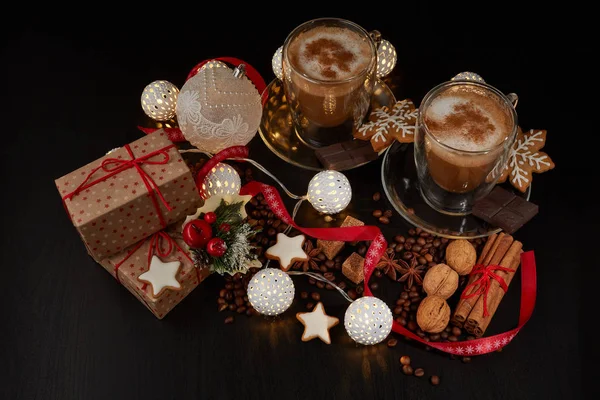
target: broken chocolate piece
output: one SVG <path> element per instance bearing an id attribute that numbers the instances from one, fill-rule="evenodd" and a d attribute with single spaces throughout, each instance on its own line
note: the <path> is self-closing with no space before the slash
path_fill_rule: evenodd
<path id="1" fill-rule="evenodd" d="M 315 154 L 317 158 L 326 169 L 339 170 L 344 170 L 352 168 L 377 159 L 378 155 L 373 149 L 369 142 L 358 140 L 351 140 L 346 142 L 338 143 L 315 150 Z"/>
<path id="2" fill-rule="evenodd" d="M 364 258 L 355 252 L 354 252 L 342 263 L 342 271 L 343 275 L 356 284 L 358 284 L 364 280 Z"/>
<path id="3" fill-rule="evenodd" d="M 496 186 L 489 195 L 475 203 L 472 211 L 473 215 L 495 226 L 499 227 L 509 234 L 513 233 L 534 217 L 538 212 L 538 206 L 511 192 L 498 186 Z"/>

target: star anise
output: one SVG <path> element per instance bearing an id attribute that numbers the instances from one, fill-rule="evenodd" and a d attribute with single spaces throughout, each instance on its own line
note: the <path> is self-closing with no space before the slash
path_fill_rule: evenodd
<path id="1" fill-rule="evenodd" d="M 392 251 L 392 255 L 388 254 L 388 252 L 384 252 L 381 258 L 376 267 L 380 269 L 391 279 L 395 281 L 397 278 L 397 272 L 404 273 L 401 271 L 408 269 L 409 267 L 407 263 L 404 260 L 395 258 L 395 255 Z"/>
<path id="2" fill-rule="evenodd" d="M 401 270 L 402 275 L 399 280 L 401 282 L 406 282 L 406 286 L 410 289 L 413 285 L 415 283 L 421 286 L 423 281 L 422 275 L 425 267 L 423 265 L 419 265 L 416 257 L 412 257 L 410 264 L 404 263 L 407 266 Z"/>
<path id="3" fill-rule="evenodd" d="M 297 261 L 292 265 L 292 269 L 298 269 L 302 268 L 303 272 L 308 272 L 310 269 L 315 270 L 319 270 L 318 262 L 319 262 L 318 256 L 321 252 L 321 249 L 315 248 L 311 240 L 307 239 L 304 244 L 303 247 L 304 252 L 306 253 L 308 257 L 306 261 Z"/>

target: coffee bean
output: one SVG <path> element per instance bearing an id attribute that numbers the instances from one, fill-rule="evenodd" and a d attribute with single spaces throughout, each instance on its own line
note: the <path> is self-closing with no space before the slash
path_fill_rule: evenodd
<path id="1" fill-rule="evenodd" d="M 381 270 L 377 269 L 374 273 L 375 277 L 379 278 L 383 275 L 382 274 Z"/>
<path id="2" fill-rule="evenodd" d="M 232 292 L 228 291 L 227 291 L 225 295 L 225 300 L 229 301 L 233 300 L 233 296 Z"/>
<path id="3" fill-rule="evenodd" d="M 414 376 L 419 377 L 420 377 L 424 376 L 425 372 L 423 368 L 418 368 L 414 370 Z"/>
<path id="4" fill-rule="evenodd" d="M 300 294 L 301 299 L 307 299 L 308 297 L 308 292 L 304 291 Z"/>
<path id="5" fill-rule="evenodd" d="M 378 218 L 380 218 L 383 214 L 384 213 L 380 210 L 374 210 L 372 213 L 373 217 Z"/>
<path id="6" fill-rule="evenodd" d="M 325 261 L 327 258 L 324 253 L 319 253 L 317 256 L 317 258 L 321 261 Z"/>
<path id="7" fill-rule="evenodd" d="M 434 239 L 433 243 L 432 241 L 434 247 L 436 247 L 436 248 L 440 246 L 441 244 L 441 240 L 439 239 Z"/>
<path id="8" fill-rule="evenodd" d="M 426 254 L 424 257 L 427 262 L 432 262 L 433 260 L 433 256 L 430 254 Z"/>
<path id="9" fill-rule="evenodd" d="M 411 304 L 410 309 L 410 311 L 417 311 L 418 307 L 418 304 Z"/>
<path id="10" fill-rule="evenodd" d="M 225 298 L 225 297 L 228 292 L 226 289 L 221 289 L 219 293 L 219 297 L 224 298 Z"/>
<path id="11" fill-rule="evenodd" d="M 400 359 L 400 363 L 403 365 L 410 365 L 411 361 L 410 357 L 408 356 L 401 356 Z"/>
<path id="12" fill-rule="evenodd" d="M 373 282 L 369 284 L 369 286 L 371 289 L 372 290 L 377 290 L 378 288 L 378 284 L 377 282 Z"/>
<path id="13" fill-rule="evenodd" d="M 429 250 L 424 248 L 418 253 L 422 256 L 423 256 L 429 253 Z"/>
<path id="14" fill-rule="evenodd" d="M 335 288 L 330 284 L 326 284 L 325 287 L 325 289 L 329 290 L 333 290 Z"/>
<path id="15" fill-rule="evenodd" d="M 252 316 L 257 312 L 251 307 L 247 307 L 246 314 L 246 315 L 250 317 L 251 316 Z"/>
<path id="16" fill-rule="evenodd" d="M 418 326 L 416 322 L 414 321 L 409 321 L 407 325 L 408 329 L 412 331 L 416 331 L 417 328 L 418 330 Z"/>
<path id="17" fill-rule="evenodd" d="M 238 290 L 234 290 L 233 295 L 237 297 L 243 297 L 246 293 L 247 292 L 243 289 L 236 289 Z"/>
<path id="18" fill-rule="evenodd" d="M 436 375 L 432 375 L 430 379 L 431 384 L 435 386 L 439 385 L 440 381 L 440 378 Z"/>
<path id="19" fill-rule="evenodd" d="M 405 300 L 400 298 L 401 299 L 396 300 L 396 305 L 398 306 L 402 306 Z"/>
<path id="20" fill-rule="evenodd" d="M 272 218 L 268 218 L 270 219 L 267 219 L 266 224 L 267 226 L 271 226 L 273 223 L 274 222 Z"/>
<path id="21" fill-rule="evenodd" d="M 393 311 L 394 314 L 399 315 L 400 315 L 402 311 L 402 307 L 395 307 Z"/>
<path id="22" fill-rule="evenodd" d="M 417 329 L 416 333 L 419 337 L 423 338 L 425 337 L 425 333 L 420 329 Z"/>
<path id="23" fill-rule="evenodd" d="M 404 243 L 406 239 L 405 238 L 403 235 L 397 235 L 394 237 L 394 241 L 397 243 Z"/>
<path id="24" fill-rule="evenodd" d="M 411 290 L 408 294 L 411 299 L 414 298 L 419 297 L 419 293 L 416 291 L 416 287 L 414 285 L 412 288 L 411 286 Z M 415 288 L 415 290 L 412 289 Z"/>
<path id="25" fill-rule="evenodd" d="M 245 306 L 242 306 L 238 307 L 236 311 L 238 314 L 242 314 L 246 312 L 247 308 Z"/>
<path id="26" fill-rule="evenodd" d="M 419 258 L 418 256 L 418 261 L 420 265 L 426 265 L 428 261 L 427 261 L 426 257 L 422 256 L 420 256 Z"/>
<path id="27" fill-rule="evenodd" d="M 430 268 L 435 266 L 439 263 L 433 261 L 432 262 L 428 262 L 427 266 Z"/>
<path id="28" fill-rule="evenodd" d="M 335 276 L 333 272 L 327 272 L 325 273 L 324 274 L 324 278 L 328 280 L 329 281 L 333 281 L 335 280 Z"/>
<path id="29" fill-rule="evenodd" d="M 406 321 L 405 317 L 400 317 L 396 320 L 400 325 L 405 326 L 407 325 L 407 321 Z"/>
<path id="30" fill-rule="evenodd" d="M 221 304 L 220 306 L 219 304 L 218 311 L 221 312 L 225 310 L 228 309 L 228 305 L 226 304 Z"/>
<path id="31" fill-rule="evenodd" d="M 440 335 L 442 339 L 448 339 L 448 335 L 449 336 L 447 332 L 445 332 L 445 331 L 440 334 Z"/>
<path id="32" fill-rule="evenodd" d="M 245 303 L 243 299 L 243 298 L 238 296 L 238 297 L 235 298 L 235 305 L 239 307 L 240 306 L 241 306 Z"/>
<path id="33" fill-rule="evenodd" d="M 281 223 L 281 221 L 276 219 L 275 219 L 272 224 L 273 229 L 274 228 L 278 228 Z"/>
<path id="34" fill-rule="evenodd" d="M 471 357 L 463 357 L 462 360 L 463 363 L 467 363 L 471 362 Z"/>
<path id="35" fill-rule="evenodd" d="M 390 210 L 384 210 L 386 211 L 382 214 L 385 216 L 389 218 L 391 218 L 393 216 L 393 212 Z"/>
<path id="36" fill-rule="evenodd" d="M 332 260 L 326 260 L 324 264 L 325 264 L 326 268 L 329 268 L 330 269 L 334 267 L 335 266 L 335 262 Z"/>
<path id="37" fill-rule="evenodd" d="M 405 261 L 406 259 L 407 261 L 412 259 L 413 258 L 413 254 L 410 252 L 405 252 L 402 257 Z"/>
<path id="38" fill-rule="evenodd" d="M 394 254 L 395 250 L 395 246 L 391 246 L 393 247 L 389 247 L 386 249 L 386 253 L 391 256 Z"/>
<path id="39" fill-rule="evenodd" d="M 458 340 L 458 338 L 456 336 L 452 335 L 451 335 L 449 336 L 448 337 L 448 341 L 453 342 L 459 341 Z"/>
<path id="40" fill-rule="evenodd" d="M 455 326 L 453 326 L 451 331 L 453 335 L 458 336 L 460 336 L 462 332 L 461 329 Z"/>
<path id="41" fill-rule="evenodd" d="M 398 343 L 397 339 L 393 338 L 392 338 L 388 340 L 387 345 L 390 348 L 396 347 L 397 343 Z"/>
<path id="42" fill-rule="evenodd" d="M 270 236 L 275 236 L 277 233 L 276 229 L 272 228 L 269 228 L 267 232 L 267 235 Z"/>
<path id="43" fill-rule="evenodd" d="M 409 298 L 409 293 L 405 292 L 402 292 L 400 296 L 401 299 L 406 300 Z"/>
<path id="44" fill-rule="evenodd" d="M 349 289 L 347 293 L 349 297 L 353 300 L 354 300 L 358 297 L 356 291 L 353 289 Z"/>
<path id="45" fill-rule="evenodd" d="M 413 368 L 409 365 L 403 365 L 402 370 L 402 372 L 406 375 L 412 375 L 413 373 Z"/>
<path id="46" fill-rule="evenodd" d="M 466 339 L 468 341 L 477 339 L 473 336 L 467 336 Z"/>
<path id="47" fill-rule="evenodd" d="M 226 300 L 223 298 L 219 297 L 217 300 L 217 302 L 219 305 L 226 304 L 227 304 Z"/>
<path id="48" fill-rule="evenodd" d="M 415 229 L 411 228 L 410 230 L 409 228 L 408 234 L 411 236 L 415 236 L 416 234 L 416 233 Z"/>
<path id="49" fill-rule="evenodd" d="M 449 241 L 449 239 L 444 237 L 445 238 L 441 238 L 441 243 L 443 244 L 447 244 Z"/>
<path id="50" fill-rule="evenodd" d="M 358 294 L 362 294 L 364 290 L 364 286 L 362 285 L 358 285 L 355 289 L 357 293 Z"/>
<path id="51" fill-rule="evenodd" d="M 364 256 L 365 255 L 367 251 L 367 247 L 364 245 L 362 244 L 358 246 L 357 253 L 362 256 Z"/>
<path id="52" fill-rule="evenodd" d="M 310 302 L 309 301 L 306 305 L 306 308 L 310 310 L 312 310 L 314 307 L 314 303 Z"/>
<path id="53" fill-rule="evenodd" d="M 416 241 L 414 237 L 410 237 L 406 239 L 405 243 L 411 244 L 412 245 L 416 243 Z"/>
<path id="54" fill-rule="evenodd" d="M 319 269 L 320 272 L 324 273 L 328 271 L 328 269 L 325 264 L 324 264 L 320 266 Z"/>
<path id="55" fill-rule="evenodd" d="M 323 282 L 317 282 L 316 284 L 317 288 L 322 289 L 326 286 L 325 285 Z"/>
<path id="56" fill-rule="evenodd" d="M 233 316 L 229 316 L 225 318 L 224 323 L 226 324 L 230 324 L 234 322 L 234 318 Z"/>
<path id="57" fill-rule="evenodd" d="M 311 298 L 316 301 L 319 301 L 320 299 L 320 294 L 317 292 L 312 292 L 311 294 Z"/>
<path id="58" fill-rule="evenodd" d="M 381 193 L 379 192 L 375 192 L 372 197 L 374 201 L 379 201 L 381 198 Z"/>
<path id="59" fill-rule="evenodd" d="M 444 331 L 450 333 L 452 331 L 452 327 L 449 325 L 445 327 Z"/>
<path id="60" fill-rule="evenodd" d="M 256 207 L 259 203 L 259 202 L 256 197 L 253 197 L 249 202 L 252 206 Z"/>
<path id="61" fill-rule="evenodd" d="M 422 249 L 423 248 L 419 245 L 417 244 L 413 244 L 415 245 L 412 245 L 411 250 L 416 253 L 420 253 L 420 252 Z"/>
<path id="62" fill-rule="evenodd" d="M 389 217 L 384 216 L 380 216 L 382 217 L 378 217 L 380 218 L 378 219 L 380 223 L 385 224 L 389 224 L 390 220 L 389 221 Z"/>
<path id="63" fill-rule="evenodd" d="M 309 284 L 314 285 L 316 284 L 316 280 L 313 278 L 309 278 L 308 280 Z"/>
<path id="64" fill-rule="evenodd" d="M 412 250 L 412 244 L 407 242 L 403 244 L 403 246 L 404 250 L 408 251 Z"/>
<path id="65" fill-rule="evenodd" d="M 430 251 L 428 250 L 432 248 L 432 243 L 428 243 L 430 242 L 426 243 L 423 247 L 423 249 L 428 249 L 426 250 Z"/>
<path id="66" fill-rule="evenodd" d="M 395 247 L 395 251 L 398 253 L 402 252 L 404 249 L 404 244 L 400 243 L 397 243 Z"/>
<path id="67" fill-rule="evenodd" d="M 431 334 L 430 337 L 431 341 L 439 341 L 440 339 L 440 334 L 436 333 L 435 334 Z"/>
<path id="68" fill-rule="evenodd" d="M 340 289 L 344 290 L 346 287 L 347 286 L 345 282 L 343 280 L 341 283 L 340 281 L 337 285 Z"/>
<path id="69" fill-rule="evenodd" d="M 261 244 L 264 246 L 267 246 L 269 242 L 269 239 L 266 237 L 261 240 Z"/>
<path id="70" fill-rule="evenodd" d="M 417 239 L 417 243 L 422 246 L 424 246 L 426 244 L 426 240 L 422 237 L 420 237 Z"/>

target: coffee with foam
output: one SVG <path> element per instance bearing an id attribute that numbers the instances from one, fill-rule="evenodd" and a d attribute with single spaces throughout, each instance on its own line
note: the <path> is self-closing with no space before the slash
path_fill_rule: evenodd
<path id="1" fill-rule="evenodd" d="M 353 77 L 363 72 L 371 62 L 371 47 L 367 40 L 356 32 L 347 28 L 331 26 L 319 26 L 298 35 L 290 45 L 289 52 L 292 64 L 309 78 L 325 81 L 342 81 Z"/>
<path id="2" fill-rule="evenodd" d="M 446 190 L 456 193 L 463 193 L 473 190 L 483 182 L 494 167 L 499 156 L 504 150 L 501 144 L 512 135 L 515 123 L 511 112 L 505 103 L 495 94 L 478 87 L 465 84 L 451 87 L 439 93 L 430 102 L 423 113 L 423 123 L 433 138 L 425 138 L 425 149 L 431 176 L 437 184 Z"/>

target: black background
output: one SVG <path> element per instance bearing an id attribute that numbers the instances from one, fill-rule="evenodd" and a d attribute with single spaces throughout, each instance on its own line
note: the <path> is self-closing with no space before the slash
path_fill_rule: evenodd
<path id="1" fill-rule="evenodd" d="M 584 33 L 566 37 L 562 25 L 585 23 L 565 12 L 559 19 L 502 6 L 499 21 L 489 19 L 499 13 L 471 9 L 475 4 L 450 4 L 443 14 L 432 5 L 404 5 L 394 10 L 368 3 L 368 9 L 351 12 L 287 3 L 269 11 L 267 4 L 220 4 L 214 8 L 166 3 L 131 15 L 94 6 L 32 16 L 27 9 L 7 17 L 2 27 L 0 80 L 4 126 L 0 148 L 2 167 L 2 295 L 0 299 L 0 397 L 10 399 L 338 398 L 342 399 L 441 398 L 582 398 L 582 284 L 587 256 L 597 251 L 587 243 L 597 219 L 584 183 L 594 182 L 595 170 L 585 153 L 593 144 L 593 127 L 584 113 L 586 85 L 595 79 L 586 70 L 593 52 Z M 557 165 L 555 170 L 535 176 L 531 200 L 540 206 L 540 215 L 514 235 L 537 254 L 539 298 L 531 321 L 503 352 L 479 357 L 467 365 L 401 340 L 397 348 L 356 346 L 340 326 L 333 328 L 331 346 L 318 341 L 300 342 L 302 327 L 293 316 L 302 306 L 299 299 L 279 321 L 243 317 L 226 326 L 215 307 L 222 279 L 213 275 L 160 322 L 90 258 L 65 213 L 53 180 L 142 135 L 135 127 L 143 118 L 139 97 L 146 83 L 163 78 L 181 87 L 190 68 L 203 59 L 230 55 L 248 61 L 270 82 L 272 54 L 294 27 L 308 19 L 324 16 L 347 17 L 369 30 L 378 29 L 398 50 L 398 62 L 393 77 L 396 98 L 412 98 L 417 104 L 430 88 L 464 70 L 476 71 L 502 91 L 519 93 L 519 117 L 522 128 L 548 129 L 547 150 Z M 381 187 L 379 180 L 380 161 L 346 173 L 355 186 L 352 214 L 367 221 L 374 206 L 369 196 Z M 251 144 L 251 156 L 273 171 L 296 193 L 303 193 L 313 173 L 288 166 L 269 152 L 257 136 Z M 508 293 L 489 331 L 494 334 L 516 325 L 519 296 L 517 284 Z M 414 366 L 426 368 L 426 377 L 419 379 L 401 374 L 398 357 L 410 354 Z M 342 319 L 346 306 L 340 296 L 328 291 L 322 295 L 328 312 Z M 388 237 L 410 228 L 397 214 L 385 231 Z M 433 388 L 426 379 L 431 373 L 441 376 L 441 385 Z M 393 289 L 380 294 L 389 303 L 394 301 Z M 296 277 L 297 291 L 308 286 L 303 278 Z"/>

